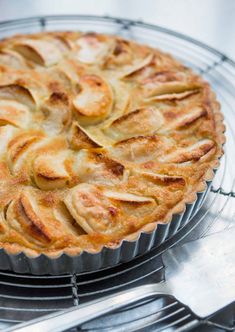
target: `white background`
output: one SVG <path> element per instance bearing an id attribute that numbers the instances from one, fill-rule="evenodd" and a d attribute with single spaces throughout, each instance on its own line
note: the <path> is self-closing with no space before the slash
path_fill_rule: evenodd
<path id="1" fill-rule="evenodd" d="M 0 20 L 7 20 L 16 18 L 41 15 L 70 14 L 83 14 L 106 15 L 122 17 L 141 20 L 163 26 L 183 33 L 202 41 L 223 52 L 228 56 L 235 59 L 235 0 L 0 0 Z"/>

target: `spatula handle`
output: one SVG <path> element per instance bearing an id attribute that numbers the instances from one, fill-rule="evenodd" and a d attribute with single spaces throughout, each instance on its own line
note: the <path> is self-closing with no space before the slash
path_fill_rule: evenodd
<path id="1" fill-rule="evenodd" d="M 57 332 L 64 331 L 68 329 L 82 324 L 112 311 L 137 302 L 140 300 L 159 295 L 170 295 L 167 289 L 165 283 L 161 283 L 157 284 L 151 284 L 138 287 L 109 296 L 99 300 L 100 301 L 93 301 L 87 304 L 83 305 L 63 311 L 44 316 L 26 323 L 20 324 L 12 328 L 6 330 L 6 331 L 29 332 Z"/>

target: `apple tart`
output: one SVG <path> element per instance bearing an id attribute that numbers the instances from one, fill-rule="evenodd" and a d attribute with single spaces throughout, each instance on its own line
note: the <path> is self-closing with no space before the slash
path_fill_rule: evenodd
<path id="1" fill-rule="evenodd" d="M 105 246 L 115 248 L 125 239 L 135 240 L 141 232 L 151 232 L 156 229 L 158 224 L 170 223 L 173 215 L 183 213 L 186 204 L 195 201 L 198 192 L 205 190 L 207 181 L 212 180 L 214 168 L 218 167 L 224 141 L 224 126 L 219 104 L 208 83 L 171 56 L 159 50 L 114 36 L 92 33 L 68 32 L 47 32 L 30 35 L 17 35 L 0 42 L 0 246 L 11 254 L 23 252 L 32 257 L 42 253 L 54 258 L 61 252 L 76 255 L 83 251 L 98 252 Z"/>

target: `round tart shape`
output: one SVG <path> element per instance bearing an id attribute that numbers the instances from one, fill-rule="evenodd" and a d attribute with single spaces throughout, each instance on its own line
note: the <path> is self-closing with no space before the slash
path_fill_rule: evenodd
<path id="1" fill-rule="evenodd" d="M 219 104 L 208 83 L 170 55 L 156 49 L 114 36 L 92 33 L 68 32 L 47 32 L 31 35 L 20 35 L 0 41 L 0 246 L 9 254 L 23 253 L 32 258 L 42 254 L 52 258 L 58 257 L 63 253 L 74 256 L 83 252 L 98 253 L 103 247 L 117 248 L 124 239 L 135 241 L 141 232 L 152 232 L 161 224 L 171 223 L 173 214 L 182 214 L 185 210 L 185 205 L 196 200 L 198 192 L 205 190 L 207 181 L 212 180 L 214 168 L 218 167 L 224 141 L 224 126 Z"/>

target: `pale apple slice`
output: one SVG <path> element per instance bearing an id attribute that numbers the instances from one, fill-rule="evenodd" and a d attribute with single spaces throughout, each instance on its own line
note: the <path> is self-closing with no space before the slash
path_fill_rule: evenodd
<path id="1" fill-rule="evenodd" d="M 17 130 L 17 128 L 11 125 L 6 125 L 2 127 L 0 127 L 0 142 L 1 140 L 0 149 L 0 154 L 5 153 L 7 151 L 7 147 L 9 142 L 10 141 Z"/>
<path id="2" fill-rule="evenodd" d="M 86 33 L 79 38 L 76 43 L 78 47 L 78 49 L 76 55 L 77 59 L 81 62 L 87 64 L 93 64 L 103 62 L 106 57 L 111 49 L 113 44 L 111 40 L 104 36 L 95 34 L 96 33 Z"/>
<path id="3" fill-rule="evenodd" d="M 153 198 L 149 197 L 141 196 L 129 193 L 121 192 L 110 190 L 104 190 L 104 195 L 107 197 L 117 201 L 131 203 L 136 204 L 134 203 L 139 204 L 152 203 L 156 201 Z"/>
<path id="4" fill-rule="evenodd" d="M 124 82 L 117 79 L 113 77 L 109 77 L 109 82 L 112 88 L 115 102 L 113 104 L 112 110 L 108 117 L 101 122 L 101 123 L 97 125 L 101 128 L 99 129 L 105 130 L 117 119 L 128 112 L 131 108 L 132 101 L 130 88 L 129 90 Z"/>
<path id="5" fill-rule="evenodd" d="M 0 52 L 0 64 L 11 68 L 20 69 L 24 69 L 28 68 L 28 67 L 24 59 L 21 55 L 16 52 L 12 51 L 14 50 L 2 49 Z"/>
<path id="6" fill-rule="evenodd" d="M 16 84 L 10 84 L 8 85 L 0 85 L 0 99 L 4 99 L 16 101 L 29 107 L 31 111 L 34 111 L 36 107 L 36 103 L 34 98 L 32 94 L 29 89 L 20 85 Z"/>
<path id="7" fill-rule="evenodd" d="M 54 65 L 60 61 L 62 57 L 62 53 L 60 49 L 52 41 L 46 40 L 28 39 L 26 39 L 19 42 L 14 45 L 14 49 L 28 60 L 32 61 L 33 62 L 42 66 L 49 66 Z"/>
<path id="8" fill-rule="evenodd" d="M 27 127 L 31 117 L 28 107 L 18 102 L 10 100 L 0 100 L 0 126 L 4 126 L 8 124 L 21 128 L 25 128 Z"/>

